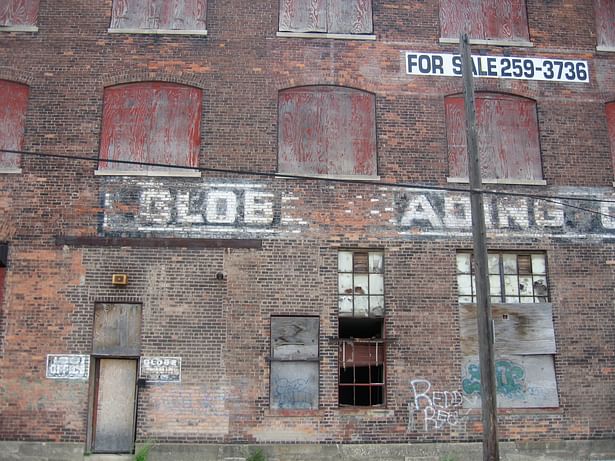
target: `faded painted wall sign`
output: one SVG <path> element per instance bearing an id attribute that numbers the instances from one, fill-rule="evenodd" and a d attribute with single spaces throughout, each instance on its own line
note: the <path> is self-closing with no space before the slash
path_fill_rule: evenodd
<path id="1" fill-rule="evenodd" d="M 342 226 L 345 231 L 355 230 L 384 238 L 430 238 L 471 237 L 470 199 L 468 194 L 460 192 L 431 191 L 372 186 L 372 190 L 357 196 L 349 194 L 347 185 L 329 184 L 317 192 L 319 200 L 310 200 L 309 191 L 293 192 L 293 181 L 285 180 L 281 183 L 282 191 L 273 187 L 274 183 L 207 181 L 106 178 L 101 198 L 102 212 L 99 231 L 102 236 L 141 236 L 145 234 L 180 237 L 267 236 L 302 234 L 309 231 L 321 233 L 321 227 Z M 598 238 L 615 237 L 615 195 L 605 188 L 553 188 L 549 189 L 548 194 L 593 198 L 604 202 L 583 202 L 571 200 L 565 202 L 603 214 L 594 214 L 535 198 L 486 195 L 485 199 L 486 225 L 491 235 L 508 237 Z"/>
<path id="2" fill-rule="evenodd" d="M 140 363 L 140 371 L 139 376 L 150 382 L 181 382 L 181 357 L 142 357 Z"/>
<path id="3" fill-rule="evenodd" d="M 90 360 L 89 355 L 80 355 L 70 354 L 66 355 L 48 354 L 46 364 L 46 378 L 53 379 L 64 379 L 87 380 L 89 376 Z"/>
<path id="4" fill-rule="evenodd" d="M 506 79 L 516 79 L 550 81 L 577 83 L 589 83 L 589 72 L 587 60 L 572 60 L 494 56 L 472 56 L 474 77 L 484 77 Z M 462 61 L 460 55 L 411 52 L 406 52 L 406 73 L 410 75 L 445 76 L 462 76 Z"/>

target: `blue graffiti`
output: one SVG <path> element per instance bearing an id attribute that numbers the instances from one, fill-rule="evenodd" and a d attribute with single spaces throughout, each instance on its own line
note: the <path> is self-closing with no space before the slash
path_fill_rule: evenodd
<path id="1" fill-rule="evenodd" d="M 288 409 L 309 409 L 313 407 L 312 396 L 308 389 L 309 379 L 302 379 L 300 378 L 292 380 L 285 378 L 278 378 L 273 384 L 273 392 L 274 400 L 277 401 L 279 408 Z"/>

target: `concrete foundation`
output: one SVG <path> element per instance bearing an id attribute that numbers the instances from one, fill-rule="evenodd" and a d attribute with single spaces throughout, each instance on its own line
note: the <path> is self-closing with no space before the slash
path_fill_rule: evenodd
<path id="1" fill-rule="evenodd" d="M 416 443 L 414 444 L 364 444 L 346 445 L 324 444 L 281 444 L 273 445 L 159 444 L 152 448 L 147 461 L 246 461 L 248 457 L 260 448 L 268 461 L 470 461 L 478 461 L 482 459 L 482 445 L 478 443 Z M 557 441 L 551 442 L 501 443 L 501 461 L 615 461 L 615 440 L 601 440 L 599 441 Z M 0 442 L 0 461 L 128 461 L 133 459 L 133 455 L 112 455 L 84 454 L 84 444 L 33 442 Z"/>

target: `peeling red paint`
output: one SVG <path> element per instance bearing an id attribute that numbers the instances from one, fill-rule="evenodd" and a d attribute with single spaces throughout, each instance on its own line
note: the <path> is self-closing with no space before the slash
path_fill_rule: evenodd
<path id="1" fill-rule="evenodd" d="M 300 32 L 320 32 L 352 34 L 364 34 L 372 32 L 372 11 L 371 0 L 281 0 L 280 6 L 279 27 L 281 31 Z"/>
<path id="2" fill-rule="evenodd" d="M 351 88 L 320 86 L 290 88 L 279 94 L 279 171 L 290 173 L 348 175 L 377 175 L 376 154 L 375 108 L 375 99 L 372 94 Z"/>
<path id="3" fill-rule="evenodd" d="M 478 93 L 476 97 L 476 109 L 479 153 L 482 173 L 485 178 L 510 179 L 542 179 L 542 169 L 535 102 L 529 99 L 504 94 L 488 93 Z M 449 149 L 449 174 L 453 177 L 467 177 L 468 160 L 467 156 L 464 100 L 462 96 L 450 96 L 445 99 L 447 128 L 447 138 Z"/>
<path id="4" fill-rule="evenodd" d="M 0 26 L 36 26 L 39 7 L 39 0 L 5 0 L 0 3 Z"/>
<path id="5" fill-rule="evenodd" d="M 155 0 L 114 0 L 112 12 L 111 28 L 120 29 L 158 29 L 181 30 L 206 30 L 206 16 L 207 4 L 206 0 L 175 0 L 171 1 Z"/>
<path id="6" fill-rule="evenodd" d="M 22 150 L 24 140 L 25 118 L 27 107 L 29 88 L 25 85 L 14 82 L 4 80 L 0 80 L 0 98 L 2 102 L 0 105 L 0 149 Z M 0 167 L 9 168 L 17 168 L 19 164 L 19 156 L 15 154 L 0 152 Z"/>
<path id="7" fill-rule="evenodd" d="M 441 0 L 440 5 L 440 14 L 441 36 L 447 38 L 458 38 L 462 32 L 467 32 L 471 38 L 480 39 L 495 39 L 524 41 L 529 40 L 526 6 L 524 0 Z"/>
<path id="8" fill-rule="evenodd" d="M 197 168 L 200 143 L 201 89 L 170 83 L 149 82 L 123 85 L 107 88 L 104 95 L 103 121 L 100 156 L 101 160 L 107 159 L 166 164 L 173 164 Z M 114 163 L 100 161 L 100 169 L 145 170 L 145 166 Z"/>

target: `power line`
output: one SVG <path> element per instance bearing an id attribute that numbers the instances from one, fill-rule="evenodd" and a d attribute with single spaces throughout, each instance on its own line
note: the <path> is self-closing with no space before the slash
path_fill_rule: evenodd
<path id="1" fill-rule="evenodd" d="M 346 178 L 320 177 L 285 173 L 263 172 L 251 170 L 242 170 L 206 167 L 188 167 L 183 165 L 110 159 L 103 159 L 78 155 L 57 154 L 7 149 L 0 149 L 0 152 L 27 156 L 73 160 L 79 160 L 97 163 L 101 161 L 112 163 L 173 169 L 192 170 L 203 172 L 276 178 L 293 179 L 363 185 L 383 186 L 397 188 L 444 192 L 452 192 L 469 193 L 473 191 L 470 187 L 457 187 L 381 181 Z M 512 191 L 499 191 L 482 188 L 480 192 L 496 196 L 507 196 L 527 198 L 545 201 L 593 214 L 610 218 L 615 220 L 615 216 L 598 211 L 563 202 L 560 200 L 572 200 L 580 202 L 609 203 L 615 204 L 615 200 L 602 200 L 597 198 L 554 195 L 531 194 Z"/>

